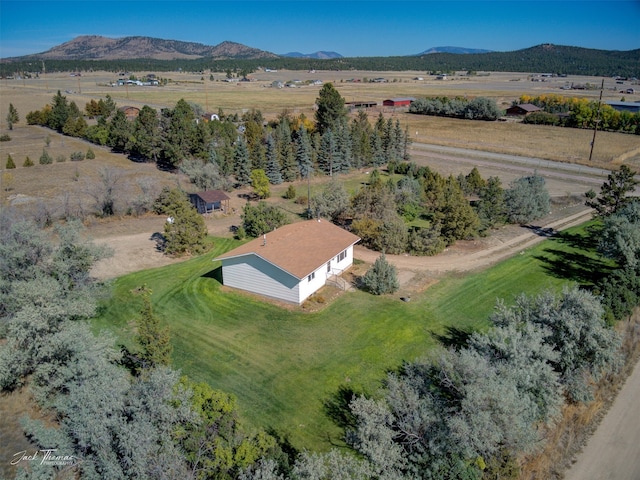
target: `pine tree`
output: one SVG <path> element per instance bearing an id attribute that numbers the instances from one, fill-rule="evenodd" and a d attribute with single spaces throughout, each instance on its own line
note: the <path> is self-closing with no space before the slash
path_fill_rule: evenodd
<path id="1" fill-rule="evenodd" d="M 136 340 L 142 351 L 140 354 L 144 368 L 150 368 L 161 365 L 170 365 L 172 348 L 170 341 L 170 337 L 168 328 L 161 328 L 159 318 L 154 314 L 151 301 L 151 290 L 143 286 L 142 291 L 143 306 L 137 321 L 137 333 Z"/>
<path id="2" fill-rule="evenodd" d="M 27 156 L 23 164 L 24 167 L 30 167 L 34 166 L 34 164 L 32 160 Z"/>
<path id="3" fill-rule="evenodd" d="M 304 179 L 311 175 L 313 169 L 311 161 L 311 144 L 306 130 L 303 125 L 298 132 L 295 143 L 295 156 L 300 174 Z"/>
<path id="4" fill-rule="evenodd" d="M 278 159 L 275 140 L 270 132 L 267 137 L 266 144 L 266 157 L 267 161 L 266 170 L 266 174 L 268 178 L 270 183 L 275 185 L 280 184 L 284 181 L 280 172 L 280 167 Z"/>
<path id="5" fill-rule="evenodd" d="M 374 263 L 372 267 L 366 272 L 363 278 L 363 284 L 368 291 L 375 295 L 379 295 L 396 292 L 400 286 L 397 277 L 396 267 L 387 262 L 384 252 Z"/>
<path id="6" fill-rule="evenodd" d="M 8 156 L 6 164 L 6 169 L 15 169 L 16 167 L 15 163 L 11 155 L 9 153 Z"/>
<path id="7" fill-rule="evenodd" d="M 339 171 L 339 164 L 336 166 L 337 147 L 334 134 L 332 130 L 328 129 L 321 138 L 319 151 L 318 154 L 318 168 L 326 174 L 331 176 Z"/>
<path id="8" fill-rule="evenodd" d="M 316 100 L 317 109 L 315 114 L 317 130 L 322 134 L 329 128 L 334 128 L 337 123 L 346 118 L 347 114 L 344 99 L 331 83 L 325 83 L 319 92 L 319 96 Z"/>
<path id="9" fill-rule="evenodd" d="M 53 163 L 53 159 L 48 153 L 45 149 L 43 149 L 42 154 L 39 159 L 39 163 L 42 165 L 45 165 Z"/>
<path id="10" fill-rule="evenodd" d="M 247 185 L 251 183 L 251 164 L 246 142 L 242 136 L 237 143 L 234 155 L 234 174 L 239 185 Z"/>
<path id="11" fill-rule="evenodd" d="M 10 103 L 8 112 L 6 118 L 9 130 L 13 130 L 13 125 L 19 121 L 19 116 L 17 110 L 13 105 L 14 104 Z"/>

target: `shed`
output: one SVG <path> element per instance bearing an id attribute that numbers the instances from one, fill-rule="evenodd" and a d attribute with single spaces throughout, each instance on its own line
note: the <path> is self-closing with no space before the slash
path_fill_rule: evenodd
<path id="1" fill-rule="evenodd" d="M 534 112 L 541 111 L 541 108 L 529 103 L 525 103 L 523 104 L 514 105 L 506 109 L 506 115 L 513 116 L 525 116 L 529 114 Z"/>
<path id="2" fill-rule="evenodd" d="M 301 304 L 312 294 L 328 283 L 344 284 L 344 280 L 338 277 L 353 264 L 353 245 L 361 239 L 357 236 L 325 220 L 308 220 L 284 226 L 253 240 L 214 259 L 222 262 L 222 277 L 224 285 L 295 304 Z"/>
<path id="3" fill-rule="evenodd" d="M 221 210 L 225 212 L 229 212 L 229 203 L 230 199 L 222 190 L 208 190 L 202 192 L 189 194 L 190 200 L 199 213 L 203 214 L 212 212 L 217 210 Z"/>
<path id="4" fill-rule="evenodd" d="M 383 106 L 390 106 L 395 107 L 410 106 L 410 105 L 414 100 L 415 102 L 415 98 L 411 97 L 397 97 L 399 98 L 395 98 L 384 100 L 383 102 Z"/>
<path id="5" fill-rule="evenodd" d="M 345 106 L 351 110 L 356 109 L 372 108 L 377 106 L 377 102 L 375 101 L 352 101 L 350 102 L 345 102 Z"/>

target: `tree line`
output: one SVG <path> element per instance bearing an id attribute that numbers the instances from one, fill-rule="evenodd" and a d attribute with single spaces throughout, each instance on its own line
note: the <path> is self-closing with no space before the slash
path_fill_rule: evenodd
<path id="1" fill-rule="evenodd" d="M 591 129 L 596 127 L 602 130 L 619 132 L 640 135 L 640 112 L 620 111 L 598 101 L 583 98 L 569 97 L 553 94 L 546 94 L 537 96 L 521 95 L 519 99 L 514 101 L 514 105 L 528 103 L 540 107 L 543 111 L 532 112 L 523 119 L 523 123 L 552 125 Z"/>
<path id="2" fill-rule="evenodd" d="M 296 117 L 284 112 L 275 120 L 267 123 L 259 110 L 252 110 L 239 117 L 218 112 L 219 120 L 204 121 L 202 107 L 180 100 L 174 108 L 164 108 L 160 112 L 148 106 L 143 106 L 135 120 L 130 121 L 109 96 L 102 100 L 88 102 L 83 113 L 74 102 L 69 102 L 59 91 L 53 98 L 52 103 L 40 110 L 29 112 L 26 117 L 28 123 L 46 126 L 66 135 L 83 138 L 94 143 L 110 147 L 135 159 L 156 162 L 161 168 L 172 169 L 182 168 L 201 189 L 230 187 L 234 176 L 235 185 L 250 185 L 252 170 L 264 170 L 272 185 L 305 177 L 314 174 L 335 175 L 368 166 L 380 166 L 389 161 L 408 159 L 409 136 L 398 120 L 386 119 L 380 114 L 373 126 L 363 110 L 349 122 L 343 99 L 331 84 L 325 84 L 319 94 L 315 122 L 302 115 Z M 94 119 L 91 126 L 87 119 Z"/>
<path id="3" fill-rule="evenodd" d="M 451 98 L 446 97 L 433 97 L 419 98 L 412 102 L 409 108 L 409 113 L 428 115 L 440 116 L 474 120 L 480 120 L 491 121 L 496 120 L 502 115 L 502 111 L 499 109 L 495 100 L 484 97 L 477 97 L 471 100 L 463 97 L 457 97 Z"/>

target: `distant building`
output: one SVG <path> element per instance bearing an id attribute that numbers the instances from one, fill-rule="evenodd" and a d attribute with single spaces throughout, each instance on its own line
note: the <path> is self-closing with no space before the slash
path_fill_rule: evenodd
<path id="1" fill-rule="evenodd" d="M 359 109 L 363 109 L 377 107 L 378 103 L 374 101 L 352 101 L 350 102 L 345 102 L 345 106 L 350 110 Z"/>
<path id="2" fill-rule="evenodd" d="M 414 100 L 415 102 L 415 98 L 411 97 L 399 97 L 397 98 L 387 99 L 383 101 L 383 106 L 400 107 L 410 106 L 410 105 Z"/>
<path id="3" fill-rule="evenodd" d="M 542 109 L 533 104 L 523 103 L 525 104 L 520 104 L 507 108 L 506 115 L 511 116 L 525 116 L 529 114 L 534 112 L 541 111 Z"/>
<path id="4" fill-rule="evenodd" d="M 613 101 L 609 101 L 605 103 L 618 111 L 627 111 L 633 113 L 640 113 L 640 102 L 631 102 Z"/>

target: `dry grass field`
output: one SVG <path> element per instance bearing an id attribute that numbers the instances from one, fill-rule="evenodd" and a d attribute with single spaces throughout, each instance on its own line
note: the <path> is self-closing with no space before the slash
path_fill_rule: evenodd
<path id="1" fill-rule="evenodd" d="M 221 109 L 226 113 L 241 113 L 253 108 L 261 110 L 266 118 L 273 118 L 284 111 L 313 117 L 313 106 L 321 86 L 305 85 L 305 81 L 315 79 L 333 83 L 347 101 L 376 101 L 380 106 L 369 110 L 372 120 L 381 113 L 399 119 L 408 129 L 414 141 L 521 155 L 574 163 L 587 163 L 593 131 L 526 125 L 514 122 L 481 122 L 411 115 L 403 111 L 381 106 L 384 99 L 396 97 L 446 95 L 493 97 L 503 109 L 522 94 L 562 93 L 597 98 L 598 90 L 565 91 L 560 89 L 567 82 L 599 84 L 600 79 L 583 77 L 555 79 L 549 82 L 531 82 L 527 74 L 494 73 L 475 77 L 455 76 L 445 81 L 416 72 L 386 72 L 280 71 L 254 73 L 250 82 L 226 82 L 221 74 L 215 74 L 212 82 L 208 75 L 173 72 L 158 75 L 171 80 L 165 87 L 111 86 L 118 78 L 117 74 L 106 72 L 83 73 L 82 77 L 72 77 L 67 74 L 50 74 L 31 79 L 0 80 L 0 133 L 8 133 L 13 140 L 0 143 L 0 167 L 2 171 L 2 201 L 41 203 L 57 197 L 57 203 L 85 203 L 91 200 L 89 193 L 99 180 L 99 172 L 107 166 L 119 175 L 119 188 L 136 189 L 141 182 L 158 186 L 184 181 L 149 164 L 136 164 L 103 148 L 79 140 L 61 136 L 47 129 L 26 125 L 25 117 L 28 112 L 43 108 L 59 90 L 82 109 L 88 101 L 111 95 L 118 105 L 172 107 L 181 98 L 199 104 L 207 111 L 216 112 Z M 622 163 L 640 169 L 640 141 L 638 136 L 598 131 L 592 164 L 604 168 L 615 168 Z M 69 154 L 77 151 L 85 153 L 91 147 L 97 159 L 70 163 Z M 18 111 L 20 120 L 10 132 L 7 127 L 6 118 L 10 102 Z M 605 83 L 604 100 L 620 100 L 615 83 L 611 80 Z M 297 88 L 272 88 L 272 81 L 300 81 Z M 38 160 L 45 147 L 54 160 L 53 165 L 39 165 Z M 14 171 L 3 172 L 9 153 L 18 167 Z M 27 155 L 36 165 L 27 169 L 22 166 Z M 367 82 L 373 78 L 385 78 L 384 84 Z M 64 157 L 66 162 L 55 162 L 58 157 Z"/>

